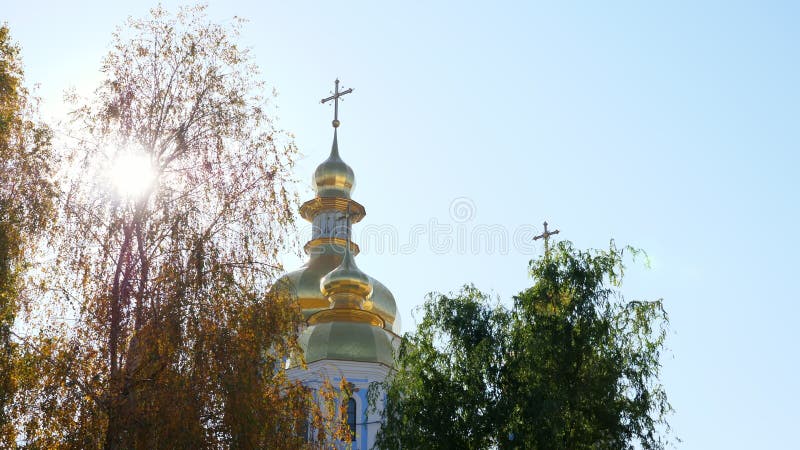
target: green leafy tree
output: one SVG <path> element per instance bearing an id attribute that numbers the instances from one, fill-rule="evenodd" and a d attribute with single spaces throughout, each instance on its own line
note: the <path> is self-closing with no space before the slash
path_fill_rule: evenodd
<path id="1" fill-rule="evenodd" d="M 21 352 L 12 332 L 20 308 L 30 295 L 31 287 L 25 282 L 25 272 L 33 267 L 31 262 L 39 239 L 52 223 L 56 190 L 52 177 L 54 163 L 51 142 L 51 130 L 37 120 L 37 102 L 25 87 L 18 46 L 12 42 L 8 26 L 2 25 L 0 29 L 0 447 L 9 448 L 16 445 L 16 431 L 13 418 L 13 401 L 18 386 L 16 364 Z"/>
<path id="2" fill-rule="evenodd" d="M 608 250 L 578 251 L 568 242 L 562 242 L 529 265 L 534 284 L 514 298 L 512 309 L 493 302 L 470 285 L 455 295 L 430 294 L 423 307 L 423 319 L 415 333 L 407 334 L 398 352 L 398 370 L 393 378 L 372 391 L 373 402 L 385 394 L 384 425 L 377 438 L 378 448 L 461 448 L 590 449 L 665 448 L 670 406 L 658 378 L 668 320 L 661 301 L 626 301 L 619 291 L 624 270 L 623 257 L 626 250 L 636 256 L 639 252 L 632 248 L 618 249 L 612 242 Z"/>
<path id="3" fill-rule="evenodd" d="M 386 389 L 384 414 L 386 422 L 378 435 L 377 444 L 378 448 L 444 448 L 475 449 L 488 448 L 495 441 L 497 424 L 501 422 L 499 406 L 501 399 L 501 386 L 505 351 L 508 346 L 508 328 L 510 316 L 502 307 L 489 305 L 487 297 L 472 286 L 466 286 L 456 295 L 431 294 L 423 306 L 423 318 L 415 333 L 406 334 L 399 350 L 397 363 L 398 373 L 380 389 L 370 389 L 372 403 Z"/>

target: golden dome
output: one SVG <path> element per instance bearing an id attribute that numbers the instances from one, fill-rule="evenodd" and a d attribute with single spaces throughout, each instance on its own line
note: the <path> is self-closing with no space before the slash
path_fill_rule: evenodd
<path id="1" fill-rule="evenodd" d="M 321 290 L 321 279 L 337 267 L 342 261 L 342 246 L 331 243 L 327 243 L 313 247 L 314 251 L 306 264 L 299 269 L 283 275 L 272 288 L 296 299 L 306 320 L 317 312 L 330 308 L 330 302 Z M 375 278 L 369 277 L 371 283 L 373 287 L 372 295 L 369 301 L 372 305 L 371 311 L 380 317 L 384 322 L 385 329 L 396 334 L 400 334 L 400 318 L 397 312 L 396 302 L 391 292 L 385 285 Z"/>
<path id="2" fill-rule="evenodd" d="M 335 130 L 333 143 L 330 155 L 327 159 L 316 168 L 313 180 L 314 187 L 317 197 L 339 197 L 349 199 L 355 183 L 355 178 L 353 170 L 340 158 L 338 150 L 337 135 Z"/>
<path id="3" fill-rule="evenodd" d="M 383 364 L 390 367 L 394 365 L 392 344 L 387 332 L 368 323 L 343 321 L 330 322 L 314 324 L 305 329 L 299 338 L 299 344 L 303 351 L 306 363 L 312 363 L 319 360 L 337 360 L 374 362 Z"/>
<path id="4" fill-rule="evenodd" d="M 320 290 L 322 294 L 330 299 L 334 307 L 349 307 L 358 309 L 363 307 L 365 302 L 370 298 L 373 291 L 373 286 L 369 277 L 358 268 L 353 258 L 348 245 L 346 245 L 343 258 L 340 264 L 333 270 L 324 276 L 320 281 Z M 347 242 L 349 245 L 349 238 Z"/>

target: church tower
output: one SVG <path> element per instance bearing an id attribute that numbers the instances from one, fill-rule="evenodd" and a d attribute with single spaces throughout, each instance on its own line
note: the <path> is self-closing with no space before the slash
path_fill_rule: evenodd
<path id="1" fill-rule="evenodd" d="M 400 323 L 394 297 L 384 285 L 359 269 L 354 260 L 360 248 L 351 241 L 352 225 L 362 220 L 366 215 L 365 208 L 351 198 L 355 183 L 354 171 L 341 158 L 338 146 L 338 102 L 341 96 L 350 93 L 352 89 L 339 92 L 338 78 L 334 95 L 321 102 L 333 101 L 335 108 L 333 143 L 329 157 L 316 168 L 313 177 L 313 184 L 316 196 L 299 207 L 301 216 L 312 223 L 312 236 L 304 248 L 309 258 L 304 266 L 283 276 L 276 285 L 288 291 L 298 302 L 307 325 L 300 335 L 299 341 L 308 369 L 300 368 L 296 361 L 290 361 L 289 376 L 313 389 L 317 389 L 326 378 L 336 383 L 343 377 L 353 386 L 353 395 L 348 401 L 347 409 L 354 450 L 372 449 L 381 418 L 369 412 L 367 394 L 371 383 L 384 380 L 394 366 L 393 351 L 399 343 Z"/>

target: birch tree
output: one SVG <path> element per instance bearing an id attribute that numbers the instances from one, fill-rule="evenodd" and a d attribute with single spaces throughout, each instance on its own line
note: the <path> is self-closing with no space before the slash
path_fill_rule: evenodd
<path id="1" fill-rule="evenodd" d="M 19 398 L 25 443 L 32 448 L 297 448 L 304 444 L 300 434 L 313 403 L 304 389 L 286 378 L 282 363 L 296 347 L 295 338 L 302 316 L 289 298 L 268 295 L 269 286 L 280 269 L 277 256 L 287 243 L 295 200 L 287 189 L 296 150 L 289 134 L 279 129 L 273 120 L 274 96 L 266 87 L 249 51 L 237 45 L 241 19 L 224 26 L 209 21 L 202 7 L 186 7 L 173 15 L 158 7 L 145 19 L 131 19 L 114 33 L 111 49 L 102 62 L 103 81 L 91 97 L 69 96 L 75 108 L 66 147 L 64 193 L 59 209 L 59 228 L 52 250 L 56 258 L 47 276 L 52 284 L 50 299 L 65 310 L 71 325 L 40 333 L 24 366 L 26 388 Z"/>

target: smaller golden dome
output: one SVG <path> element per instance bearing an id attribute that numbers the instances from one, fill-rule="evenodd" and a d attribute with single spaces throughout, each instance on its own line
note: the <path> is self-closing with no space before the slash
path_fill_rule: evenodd
<path id="1" fill-rule="evenodd" d="M 355 183 L 355 178 L 353 170 L 339 157 L 337 135 L 335 130 L 331 153 L 329 157 L 316 168 L 313 181 L 314 187 L 317 197 L 337 197 L 349 199 Z"/>
<path id="2" fill-rule="evenodd" d="M 315 246 L 310 259 L 303 267 L 297 270 L 283 275 L 273 286 L 273 291 L 293 299 L 298 302 L 305 318 L 308 319 L 317 312 L 329 309 L 331 305 L 330 299 L 323 295 L 320 280 L 341 264 L 344 246 L 336 242 L 322 242 Z M 372 295 L 363 306 L 364 309 L 378 315 L 384 322 L 385 329 L 396 334 L 401 334 L 401 317 L 398 313 L 395 299 L 390 290 L 378 279 L 370 277 L 373 287 Z M 356 256 L 359 249 L 352 243 L 351 249 L 352 255 Z"/>
<path id="3" fill-rule="evenodd" d="M 320 281 L 320 290 L 324 296 L 330 298 L 334 307 L 353 307 L 359 309 L 363 307 L 365 302 L 371 297 L 373 290 L 373 285 L 371 279 L 357 267 L 350 251 L 349 246 L 345 246 L 345 253 L 339 266 L 324 276 Z"/>

